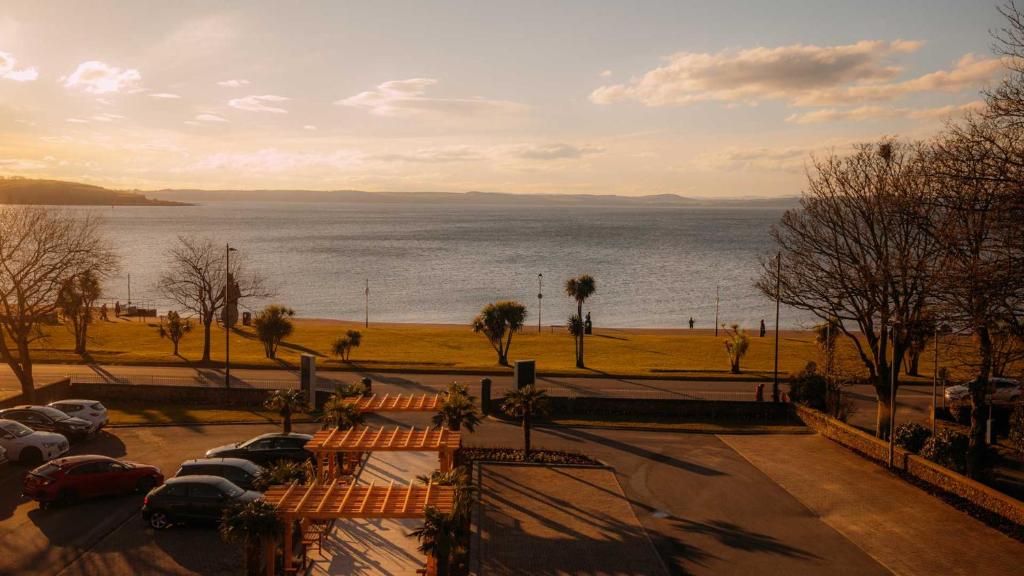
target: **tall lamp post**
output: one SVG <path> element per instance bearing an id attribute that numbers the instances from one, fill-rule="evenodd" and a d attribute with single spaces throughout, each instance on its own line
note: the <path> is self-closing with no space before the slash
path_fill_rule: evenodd
<path id="1" fill-rule="evenodd" d="M 893 322 L 891 326 L 891 333 L 890 337 L 891 343 L 890 378 L 890 403 L 889 426 L 888 467 L 892 469 L 895 463 L 895 432 L 896 410 L 896 396 L 897 367 L 896 348 L 897 330 L 900 322 Z"/>
<path id="2" fill-rule="evenodd" d="M 238 251 L 226 243 L 225 259 L 226 267 L 224 295 L 224 313 L 225 343 L 225 387 L 230 389 L 230 323 L 230 312 L 232 288 L 232 280 L 230 264 L 230 253 Z"/>
<path id="3" fill-rule="evenodd" d="M 720 286 L 716 284 L 716 297 L 715 320 L 715 337 L 717 338 L 719 334 L 719 313 L 720 291 Z"/>
<path id="4" fill-rule="evenodd" d="M 781 275 L 781 250 L 777 254 L 776 285 L 776 299 L 775 331 L 774 370 L 772 394 L 773 402 L 780 402 L 780 397 L 778 367 L 779 361 L 779 322 Z"/>
<path id="5" fill-rule="evenodd" d="M 538 333 L 540 333 L 542 329 L 542 300 L 543 296 L 542 291 L 542 284 L 543 274 L 539 272 L 538 277 Z"/>

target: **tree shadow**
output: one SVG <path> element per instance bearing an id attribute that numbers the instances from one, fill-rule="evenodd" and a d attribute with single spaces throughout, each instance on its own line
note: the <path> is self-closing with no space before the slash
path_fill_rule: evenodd
<path id="1" fill-rule="evenodd" d="M 749 552 L 764 552 L 792 558 L 805 559 L 819 559 L 817 555 L 785 544 L 768 535 L 748 531 L 733 523 L 718 520 L 706 522 L 698 522 L 682 519 L 672 521 L 677 528 L 686 532 L 712 537 L 724 545 L 732 548 Z"/>
<path id="2" fill-rule="evenodd" d="M 691 462 L 687 462 L 667 455 L 654 452 L 638 446 L 575 428 L 556 428 L 544 426 L 537 426 L 550 435 L 567 439 L 598 444 L 622 451 L 630 453 L 645 459 L 703 476 L 723 476 L 727 474 L 719 470 L 710 468 Z"/>

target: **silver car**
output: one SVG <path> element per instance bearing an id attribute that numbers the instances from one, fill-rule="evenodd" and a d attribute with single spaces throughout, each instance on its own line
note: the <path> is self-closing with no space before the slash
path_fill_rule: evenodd
<path id="1" fill-rule="evenodd" d="M 991 404 L 1007 404 L 1021 400 L 1024 389 L 1019 381 L 1014 379 L 998 377 L 991 377 L 989 381 L 990 392 L 986 394 L 986 401 Z M 970 386 L 974 381 L 961 385 L 946 387 L 945 394 L 946 402 L 955 404 L 970 401 Z"/>

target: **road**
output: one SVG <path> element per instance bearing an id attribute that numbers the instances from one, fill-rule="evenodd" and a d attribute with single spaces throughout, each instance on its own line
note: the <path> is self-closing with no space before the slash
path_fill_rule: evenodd
<path id="1" fill-rule="evenodd" d="M 602 395 L 651 398 L 666 397 L 731 400 L 754 400 L 756 382 L 635 379 L 608 377 L 560 377 L 540 376 L 537 383 L 554 394 Z M 41 365 L 34 366 L 37 382 L 50 382 L 72 374 L 111 381 L 121 379 L 138 384 L 159 383 L 167 384 L 221 386 L 224 380 L 223 371 L 219 369 L 177 367 L 70 365 Z M 374 392 L 433 392 L 453 381 L 477 384 L 483 375 L 319 371 L 318 375 L 323 386 L 331 387 L 367 376 L 374 381 Z M 931 403 L 931 387 L 927 385 L 904 385 L 899 388 L 897 422 L 927 422 Z M 233 386 L 254 386 L 272 388 L 298 385 L 298 372 L 293 370 L 235 369 L 231 371 Z M 874 389 L 868 385 L 857 385 L 847 388 L 848 397 L 852 400 L 853 413 L 849 419 L 850 424 L 869 430 L 874 429 L 876 408 Z M 18 392 L 19 388 L 14 376 L 5 365 L 0 371 L 0 397 Z M 497 396 L 512 386 L 511 376 L 489 376 L 493 381 L 493 395 Z M 770 398 L 771 383 L 766 383 L 765 398 Z"/>

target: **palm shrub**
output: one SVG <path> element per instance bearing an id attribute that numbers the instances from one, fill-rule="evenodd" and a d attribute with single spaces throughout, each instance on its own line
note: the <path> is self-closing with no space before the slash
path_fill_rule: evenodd
<path id="1" fill-rule="evenodd" d="M 232 504 L 224 509 L 219 526 L 219 534 L 228 543 L 245 544 L 246 572 L 251 576 L 257 576 L 261 573 L 260 566 L 260 552 L 263 545 L 274 541 L 284 528 L 284 523 L 273 506 L 259 499 L 241 504 Z M 267 562 L 274 562 L 271 557 Z"/>
<path id="2" fill-rule="evenodd" d="M 436 574 L 440 576 L 448 576 L 452 570 L 453 558 L 462 551 L 459 535 L 462 519 L 454 514 L 447 514 L 440 512 L 436 507 L 430 506 L 425 509 L 425 516 L 423 525 L 408 535 L 417 539 L 419 543 L 418 550 L 434 559 L 437 567 Z"/>
<path id="3" fill-rule="evenodd" d="M 173 355 L 179 356 L 179 343 L 192 329 L 192 323 L 187 319 L 183 319 L 176 311 L 169 311 L 166 317 L 166 321 L 161 323 L 158 329 L 159 337 L 167 339 L 171 341 L 173 346 Z"/>
<path id="4" fill-rule="evenodd" d="M 577 316 L 580 322 L 580 329 L 576 335 L 577 346 L 576 347 L 576 368 L 585 368 L 584 357 L 584 330 L 582 330 L 583 306 L 584 302 L 596 292 L 596 281 L 589 275 L 584 274 L 577 277 L 568 279 L 565 284 L 564 288 L 566 295 L 574 300 L 577 305 Z"/>
<path id="5" fill-rule="evenodd" d="M 584 320 L 578 314 L 572 314 L 567 321 L 566 327 L 568 332 L 573 336 L 575 349 L 576 358 L 579 359 L 579 351 L 580 341 L 585 332 Z"/>
<path id="6" fill-rule="evenodd" d="M 931 434 L 930 429 L 916 422 L 900 424 L 895 430 L 894 443 L 901 448 L 909 452 L 915 453 L 919 453 L 924 447 Z"/>
<path id="7" fill-rule="evenodd" d="M 346 331 L 346 339 L 348 342 L 348 346 L 346 350 L 345 360 L 348 361 L 350 358 L 351 351 L 356 348 L 360 347 L 362 338 L 362 335 L 360 331 L 351 329 Z"/>
<path id="8" fill-rule="evenodd" d="M 736 374 L 740 373 L 740 362 L 747 352 L 749 347 L 749 338 L 744 330 L 737 324 L 733 324 L 725 330 L 726 336 L 724 340 L 725 347 L 730 363 L 732 373 Z"/>
<path id="9" fill-rule="evenodd" d="M 466 466 L 458 466 L 447 472 L 435 470 L 430 475 L 417 475 L 417 481 L 422 485 L 432 484 L 436 486 L 449 486 L 454 487 L 453 515 L 468 522 L 473 504 L 476 498 L 476 488 L 471 482 Z"/>
<path id="10" fill-rule="evenodd" d="M 356 404 L 351 400 L 352 396 L 344 396 L 336 392 L 330 396 L 323 406 L 322 410 L 321 419 L 325 426 L 338 428 L 343 430 L 356 427 L 362 424 L 366 417 Z"/>
<path id="11" fill-rule="evenodd" d="M 526 319 L 527 313 L 525 305 L 516 301 L 507 300 L 487 304 L 474 319 L 471 326 L 474 332 L 484 334 L 488 341 L 497 353 L 499 365 L 508 365 L 508 355 L 513 335 L 522 329 Z"/>
<path id="12" fill-rule="evenodd" d="M 264 403 L 264 407 L 270 410 L 275 410 L 282 418 L 283 433 L 288 434 L 292 431 L 292 415 L 295 413 L 303 413 L 308 411 L 308 405 L 302 391 L 298 390 L 275 390 L 270 392 L 268 397 Z"/>
<path id="13" fill-rule="evenodd" d="M 347 336 L 338 338 L 332 343 L 331 352 L 333 356 L 337 357 L 341 361 L 345 363 L 351 344 Z"/>
<path id="14" fill-rule="evenodd" d="M 921 451 L 920 455 L 936 463 L 962 474 L 967 471 L 967 453 L 969 442 L 967 435 L 947 429 L 943 429 L 933 437 L 928 438 Z"/>
<path id="15" fill-rule="evenodd" d="M 473 398 L 467 392 L 465 387 L 454 382 L 442 396 L 442 405 L 440 409 L 432 418 L 432 422 L 435 427 L 444 427 L 457 432 L 463 428 L 470 432 L 474 432 L 481 420 Z"/>
<path id="16" fill-rule="evenodd" d="M 788 394 L 791 401 L 822 411 L 826 411 L 827 405 L 828 383 L 825 377 L 817 372 L 817 365 L 813 362 L 809 362 L 802 371 L 790 377 Z"/>
<path id="17" fill-rule="evenodd" d="M 521 388 L 509 391 L 505 394 L 501 406 L 502 410 L 511 417 L 521 419 L 524 441 L 524 460 L 529 460 L 531 445 L 531 431 L 532 423 L 535 418 L 543 418 L 548 412 L 548 398 L 546 392 L 532 384 Z"/>
<path id="18" fill-rule="evenodd" d="M 366 384 L 359 382 L 349 382 L 336 387 L 334 394 L 346 398 L 361 396 L 367 396 L 369 393 L 369 389 Z"/>
<path id="19" fill-rule="evenodd" d="M 280 305 L 269 305 L 256 315 L 253 321 L 253 325 L 259 339 L 263 344 L 266 357 L 272 359 L 276 358 L 276 352 L 281 342 L 293 333 L 294 325 L 291 319 L 295 314 L 294 310 Z"/>
<path id="20" fill-rule="evenodd" d="M 303 462 L 294 462 L 282 460 L 265 467 L 256 479 L 254 485 L 257 490 L 264 491 L 270 486 L 279 485 L 286 485 L 295 482 L 301 484 L 305 484 L 312 475 L 310 474 L 309 461 Z"/>

